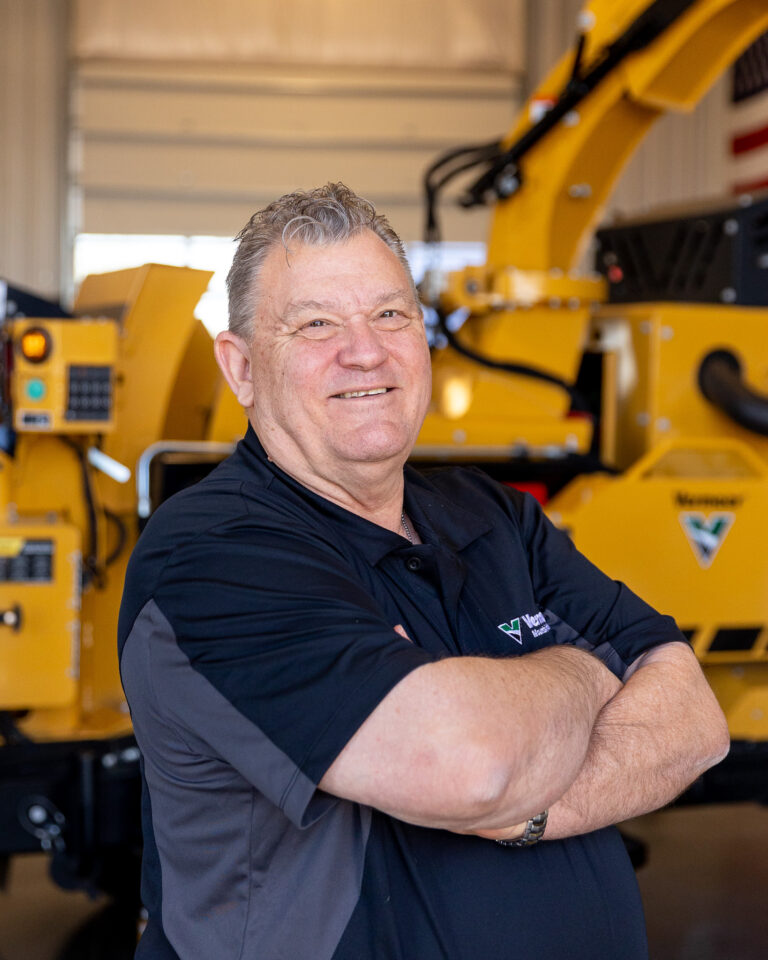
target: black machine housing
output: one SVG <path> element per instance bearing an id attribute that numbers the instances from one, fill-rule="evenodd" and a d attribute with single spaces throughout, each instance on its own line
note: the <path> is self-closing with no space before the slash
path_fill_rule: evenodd
<path id="1" fill-rule="evenodd" d="M 609 301 L 615 303 L 661 301 L 735 304 L 745 306 L 768 306 L 768 192 L 756 197 L 743 195 L 736 205 L 691 209 L 669 217 L 628 221 L 597 230 L 596 268 L 607 277 L 609 285 Z"/>

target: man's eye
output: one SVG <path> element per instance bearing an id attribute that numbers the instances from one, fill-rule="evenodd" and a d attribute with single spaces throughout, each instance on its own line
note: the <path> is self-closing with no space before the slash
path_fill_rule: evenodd
<path id="1" fill-rule="evenodd" d="M 316 318 L 302 324 L 295 332 L 299 335 L 313 339 L 326 339 L 334 334 L 335 329 L 335 325 L 329 320 L 322 318 Z"/>
<path id="2" fill-rule="evenodd" d="M 381 311 L 377 316 L 378 323 L 381 328 L 387 330 L 396 330 L 409 324 L 409 317 L 399 309 L 393 308 Z"/>

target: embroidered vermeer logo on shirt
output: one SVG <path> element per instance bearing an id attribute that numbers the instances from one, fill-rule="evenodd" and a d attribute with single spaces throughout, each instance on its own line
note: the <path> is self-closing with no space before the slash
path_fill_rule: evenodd
<path id="1" fill-rule="evenodd" d="M 514 639 L 518 643 L 522 645 L 522 638 L 519 618 L 515 618 L 511 622 L 499 624 L 498 628 L 506 634 Z"/>
<path id="2" fill-rule="evenodd" d="M 533 637 L 537 637 L 550 631 L 550 626 L 547 622 L 543 613 L 539 612 L 532 614 L 525 614 L 520 618 L 514 618 L 510 622 L 499 624 L 497 628 L 515 640 L 519 644 L 523 645 L 521 621 L 529 628 Z"/>

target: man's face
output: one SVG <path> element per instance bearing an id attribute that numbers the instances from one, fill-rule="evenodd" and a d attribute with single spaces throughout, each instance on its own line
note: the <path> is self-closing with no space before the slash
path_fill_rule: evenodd
<path id="1" fill-rule="evenodd" d="M 324 246 L 292 245 L 289 253 L 280 245 L 274 247 L 265 260 L 259 278 L 260 298 L 254 320 L 252 351 L 253 404 L 250 417 L 269 454 L 288 471 L 300 476 L 306 473 L 343 483 L 344 469 L 362 462 L 388 462 L 401 465 L 413 446 L 428 406 L 431 389 L 430 359 L 420 310 L 404 269 L 393 252 L 373 232 L 365 230 L 344 242 Z"/>

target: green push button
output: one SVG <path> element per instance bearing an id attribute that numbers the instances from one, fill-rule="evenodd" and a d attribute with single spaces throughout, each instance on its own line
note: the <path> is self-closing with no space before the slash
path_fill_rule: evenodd
<path id="1" fill-rule="evenodd" d="M 36 401 L 41 399 L 45 396 L 46 390 L 45 383 L 40 379 L 37 378 L 27 381 L 25 389 L 27 396 L 30 400 Z"/>

